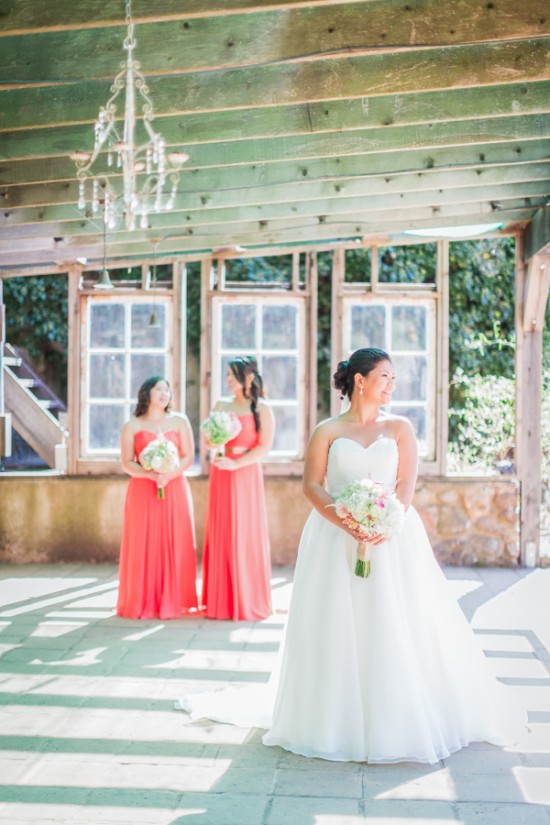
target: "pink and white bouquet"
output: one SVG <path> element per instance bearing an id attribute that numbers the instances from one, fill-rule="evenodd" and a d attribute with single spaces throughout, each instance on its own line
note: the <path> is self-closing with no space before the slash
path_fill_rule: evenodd
<path id="1" fill-rule="evenodd" d="M 224 455 L 224 445 L 238 435 L 242 428 L 239 418 L 235 413 L 224 410 L 213 410 L 201 425 L 201 430 L 205 433 L 206 437 L 211 445 L 217 448 L 216 455 L 220 457 Z"/>
<path id="2" fill-rule="evenodd" d="M 153 470 L 160 473 L 168 473 L 178 468 L 180 459 L 176 445 L 165 437 L 164 434 L 160 434 L 141 451 L 138 458 L 139 462 L 146 470 Z M 165 498 L 164 487 L 157 485 L 157 496 L 161 499 Z"/>
<path id="3" fill-rule="evenodd" d="M 403 506 L 394 493 L 381 483 L 367 478 L 349 483 L 337 498 L 334 505 L 336 513 L 346 526 L 357 529 L 368 538 L 379 535 L 387 540 L 392 538 L 402 530 L 405 511 Z M 370 574 L 370 545 L 359 542 L 357 548 L 357 557 L 355 567 L 355 575 L 365 578 Z"/>

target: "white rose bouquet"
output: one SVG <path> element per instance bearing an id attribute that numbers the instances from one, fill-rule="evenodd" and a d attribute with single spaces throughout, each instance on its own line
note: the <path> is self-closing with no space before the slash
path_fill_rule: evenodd
<path id="1" fill-rule="evenodd" d="M 225 410 L 213 410 L 201 425 L 201 429 L 205 434 L 210 444 L 217 448 L 216 456 L 220 457 L 224 455 L 224 445 L 238 435 L 242 428 L 241 422 L 236 414 Z"/>
<path id="2" fill-rule="evenodd" d="M 143 466 L 145 470 L 153 470 L 160 473 L 167 473 L 176 469 L 179 465 L 179 455 L 176 445 L 162 434 L 159 434 L 159 436 L 149 443 L 141 452 L 138 457 L 139 463 Z M 159 499 L 165 499 L 164 487 L 157 485 L 157 495 Z"/>
<path id="3" fill-rule="evenodd" d="M 405 510 L 393 491 L 388 490 L 382 483 L 368 479 L 365 479 L 349 483 L 335 501 L 334 505 L 336 513 L 345 525 L 358 530 L 368 538 L 378 534 L 387 540 L 398 534 L 402 530 Z M 357 556 L 355 568 L 355 575 L 365 578 L 370 574 L 370 545 L 359 542 L 357 548 Z"/>

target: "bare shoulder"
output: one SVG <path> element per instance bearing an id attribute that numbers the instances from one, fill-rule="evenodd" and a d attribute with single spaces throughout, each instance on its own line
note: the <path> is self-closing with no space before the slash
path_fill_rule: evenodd
<path id="1" fill-rule="evenodd" d="M 171 414 L 168 420 L 168 424 L 176 428 L 176 429 L 180 429 L 184 427 L 188 427 L 190 424 L 189 420 L 186 414 L 179 412 L 177 413 L 171 413 Z"/>
<path id="2" fill-rule="evenodd" d="M 385 418 L 385 423 L 388 433 L 398 441 L 401 439 L 406 439 L 414 437 L 414 430 L 410 420 L 406 417 L 393 414 L 387 414 Z"/>
<path id="3" fill-rule="evenodd" d="M 340 428 L 338 417 L 333 417 L 324 420 L 317 425 L 313 431 L 312 435 L 312 439 L 314 438 L 318 441 L 326 441 L 330 443 L 338 436 Z"/>
<path id="4" fill-rule="evenodd" d="M 134 416 L 130 419 L 123 425 L 122 432 L 123 435 L 127 435 L 129 434 L 134 435 L 140 428 L 141 423 L 139 419 Z"/>

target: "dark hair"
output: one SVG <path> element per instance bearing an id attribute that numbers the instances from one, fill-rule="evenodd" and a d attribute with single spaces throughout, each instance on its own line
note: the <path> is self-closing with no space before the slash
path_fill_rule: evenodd
<path id="1" fill-rule="evenodd" d="M 254 417 L 256 432 L 260 430 L 260 418 L 257 405 L 258 399 L 265 396 L 262 378 L 259 373 L 256 359 L 252 357 L 238 357 L 229 361 L 229 366 L 237 381 L 242 385 L 245 397 L 251 398 L 251 411 Z M 253 376 L 250 388 L 247 391 L 246 384 L 246 379 L 249 374 Z"/>
<path id="2" fill-rule="evenodd" d="M 166 378 L 162 376 L 152 376 L 144 381 L 138 391 L 137 402 L 134 412 L 134 417 L 139 417 L 145 414 L 148 410 L 150 403 L 150 395 L 151 391 L 156 385 L 158 383 L 162 381 L 167 384 L 170 395 L 170 399 L 164 411 L 169 412 L 171 408 L 171 394 L 172 396 L 170 385 Z"/>
<path id="3" fill-rule="evenodd" d="M 353 352 L 349 359 L 340 362 L 336 371 L 333 376 L 333 387 L 341 391 L 341 400 L 347 395 L 351 399 L 355 385 L 354 376 L 358 373 L 365 376 L 376 367 L 377 364 L 385 360 L 392 362 L 390 356 L 385 350 L 377 348 L 362 348 Z"/>

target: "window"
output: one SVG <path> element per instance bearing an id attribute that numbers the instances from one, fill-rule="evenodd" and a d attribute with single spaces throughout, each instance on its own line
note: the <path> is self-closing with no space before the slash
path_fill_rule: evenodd
<path id="1" fill-rule="evenodd" d="M 84 422 L 81 451 L 84 455 L 94 457 L 118 455 L 120 431 L 125 421 L 129 419 L 135 406 L 138 390 L 145 379 L 153 375 L 162 375 L 171 380 L 172 362 L 169 343 L 171 339 L 170 324 L 170 299 L 165 297 L 135 296 L 93 296 L 86 299 L 85 323 L 83 327 L 85 362 L 86 366 L 82 396 L 84 409 Z"/>
<path id="2" fill-rule="evenodd" d="M 344 297 L 343 338 L 343 350 L 349 354 L 360 347 L 379 347 L 391 353 L 397 380 L 389 411 L 406 416 L 414 426 L 419 444 L 420 456 L 425 460 L 435 460 L 435 366 L 436 298 L 409 299 L 398 297 L 370 298 Z"/>
<path id="3" fill-rule="evenodd" d="M 305 299 L 288 297 L 282 298 L 259 296 L 242 298 L 224 297 L 213 297 L 213 330 L 211 403 L 215 403 L 217 399 L 227 397 L 227 371 L 230 360 L 238 356 L 255 356 L 265 385 L 266 393 L 275 416 L 276 432 L 271 458 L 298 458 L 303 456 L 305 386 L 304 353 L 305 321 Z"/>

